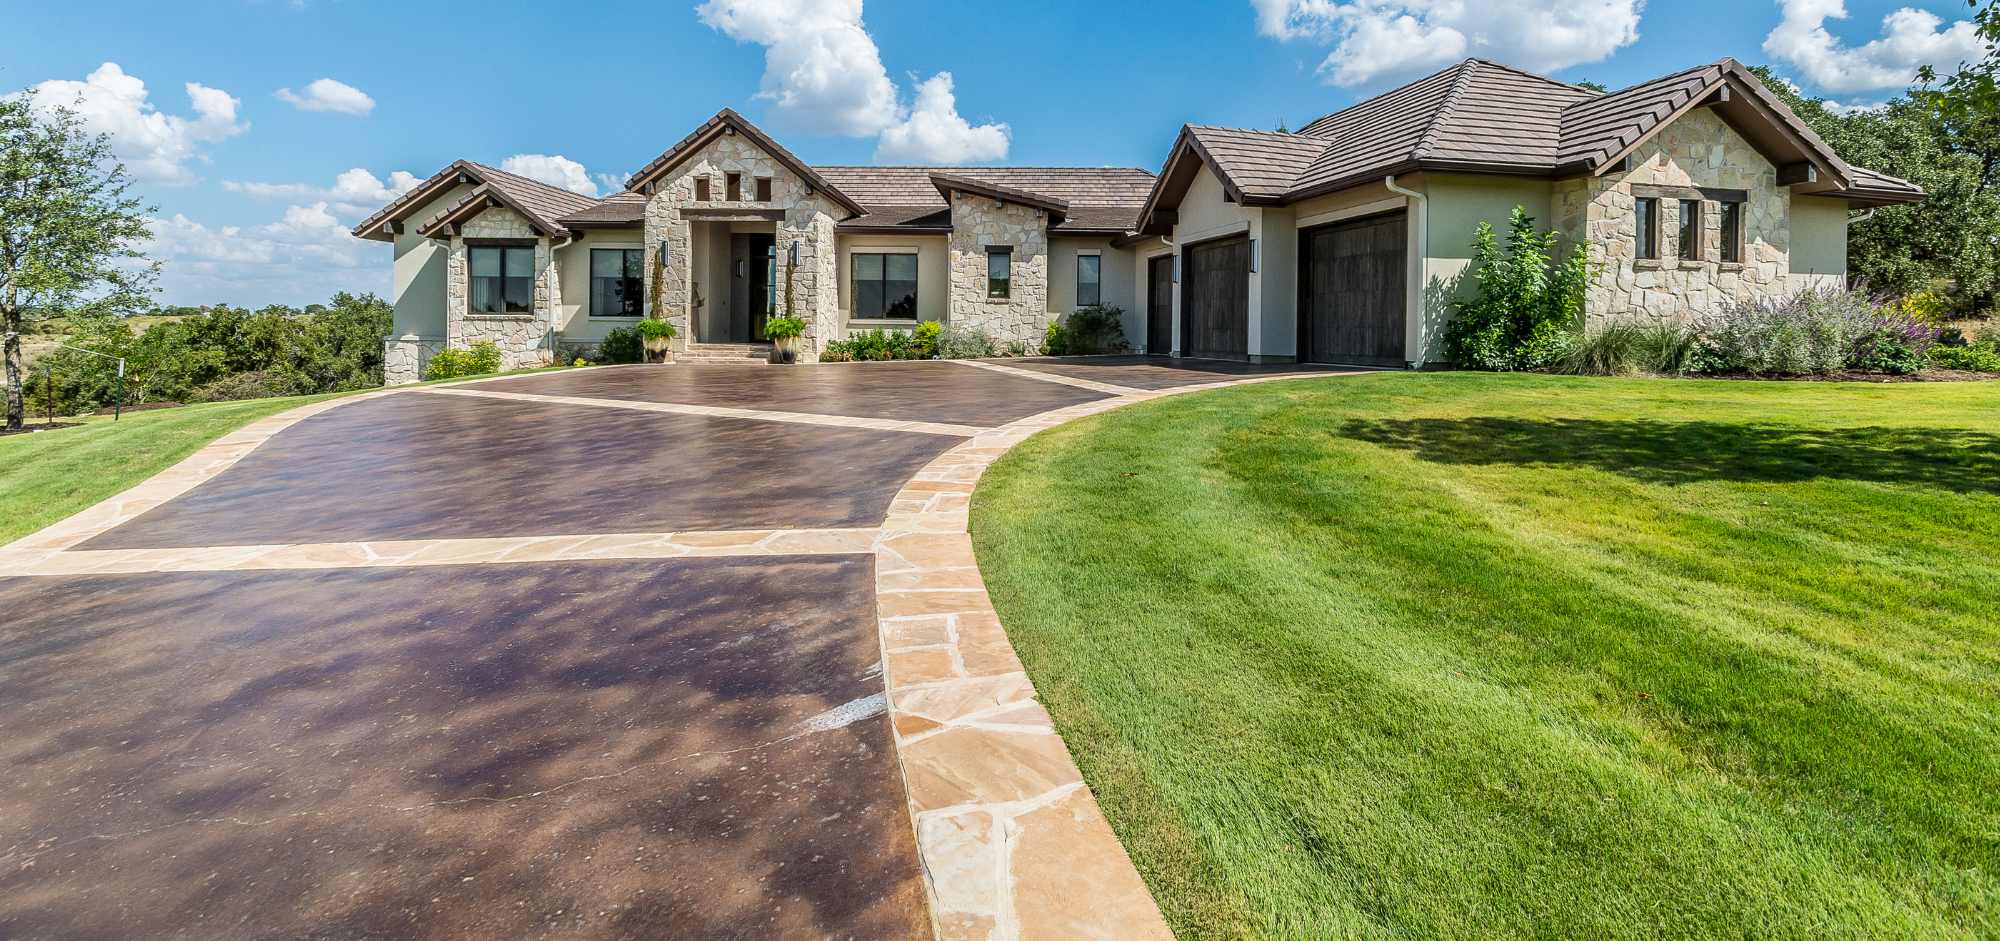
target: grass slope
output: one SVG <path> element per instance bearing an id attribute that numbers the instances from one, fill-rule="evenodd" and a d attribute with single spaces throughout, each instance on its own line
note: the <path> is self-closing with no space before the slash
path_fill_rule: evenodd
<path id="1" fill-rule="evenodd" d="M 1173 925 L 1183 937 L 1993 937 L 2000 929 L 2000 391 L 1992 384 L 1869 385 L 1631 380 L 1456 374 L 1379 374 L 1259 385 L 1135 406 L 1042 434 L 994 465 L 973 500 L 973 537 L 996 604 L 1051 713 Z"/>

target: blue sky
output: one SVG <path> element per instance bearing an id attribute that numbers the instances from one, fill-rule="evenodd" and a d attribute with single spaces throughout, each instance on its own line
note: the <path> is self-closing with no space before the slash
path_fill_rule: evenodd
<path id="1" fill-rule="evenodd" d="M 388 248 L 347 238 L 344 228 L 409 184 L 459 157 L 513 166 L 551 182 L 601 194 L 721 107 L 738 108 L 811 163 L 983 163 L 1157 167 L 1182 123 L 1291 127 L 1471 54 L 1614 88 L 1725 55 L 1773 66 L 1811 92 L 1859 107 L 1893 96 L 1921 63 L 1948 68 L 1978 52 L 1960 1 L 1686 0 L 1649 9 L 1642 0 L 1351 0 L 972 4 L 869 0 L 709 0 L 705 3 L 436 4 L 366 0 L 213 0 L 39 3 L 12 1 L 0 39 L 0 94 L 39 87 L 43 104 L 83 96 L 92 126 L 109 133 L 156 213 L 154 253 L 165 262 L 160 298 L 165 303 L 306 304 L 340 289 L 389 292 Z"/>

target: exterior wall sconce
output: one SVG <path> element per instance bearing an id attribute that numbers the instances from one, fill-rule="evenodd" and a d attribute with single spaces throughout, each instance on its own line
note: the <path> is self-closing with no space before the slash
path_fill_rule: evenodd
<path id="1" fill-rule="evenodd" d="M 1249 271 L 1255 274 L 1258 270 L 1259 258 L 1258 249 L 1259 239 L 1251 238 L 1248 243 L 1249 253 Z"/>
<path id="2" fill-rule="evenodd" d="M 794 267 L 798 266 L 800 251 L 799 242 L 795 241 L 788 245 L 788 265 Z"/>
<path id="3" fill-rule="evenodd" d="M 657 257 L 659 266 L 663 269 L 667 268 L 669 263 L 669 240 L 662 239 L 658 242 L 657 251 Z"/>
<path id="4" fill-rule="evenodd" d="M 1173 255 L 1172 270 L 1172 283 L 1179 283 L 1181 280 L 1181 254 L 1177 252 Z"/>

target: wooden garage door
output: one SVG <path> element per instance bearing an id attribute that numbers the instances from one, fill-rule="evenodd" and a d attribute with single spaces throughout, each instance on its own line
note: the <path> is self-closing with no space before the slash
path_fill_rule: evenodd
<path id="1" fill-rule="evenodd" d="M 1164 255 L 1150 260 L 1148 264 L 1149 285 L 1146 351 L 1151 354 L 1169 354 L 1172 350 L 1172 308 L 1173 290 L 1172 277 L 1173 255 Z"/>
<path id="2" fill-rule="evenodd" d="M 1320 227 L 1302 232 L 1300 335 L 1301 358 L 1313 362 L 1402 366 L 1405 362 L 1406 291 L 1406 214 L 1399 212 Z"/>
<path id="3" fill-rule="evenodd" d="M 1248 293 L 1250 266 L 1250 243 L 1246 236 L 1187 246 L 1183 259 L 1182 350 L 1185 356 L 1234 359 L 1247 359 Z"/>

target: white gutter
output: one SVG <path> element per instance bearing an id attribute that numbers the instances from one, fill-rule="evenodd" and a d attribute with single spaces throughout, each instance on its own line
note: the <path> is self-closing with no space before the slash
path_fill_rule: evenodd
<path id="1" fill-rule="evenodd" d="M 551 296 L 560 295 L 559 270 L 556 259 L 556 253 L 559 249 L 568 247 L 576 241 L 577 236 L 573 233 L 559 244 L 551 240 L 549 251 L 549 275 L 552 289 Z M 558 309 L 552 302 L 547 339 L 551 365 L 562 365 L 559 360 L 558 333 L 557 323 Z"/>
<path id="2" fill-rule="evenodd" d="M 1414 240 L 1417 251 L 1412 253 L 1418 273 L 1417 283 L 1408 293 L 1406 308 L 1409 323 L 1417 326 L 1421 340 L 1423 322 L 1421 273 L 1428 249 L 1428 200 L 1425 194 L 1398 185 L 1394 174 L 1385 176 L 1384 185 L 1389 191 L 1404 196 L 1415 203 L 1416 210 L 1416 232 Z M 1414 368 L 1422 364 L 1412 359 L 1408 364 Z"/>
<path id="3" fill-rule="evenodd" d="M 1857 212 L 1849 212 L 1848 219 L 1849 224 L 1866 221 L 1875 215 L 1879 207 L 1871 207 Z"/>

